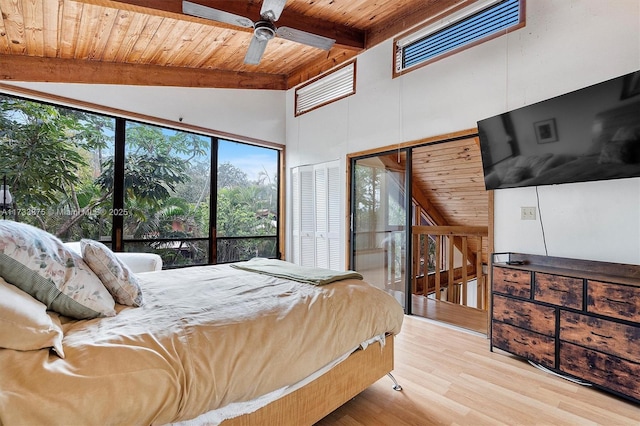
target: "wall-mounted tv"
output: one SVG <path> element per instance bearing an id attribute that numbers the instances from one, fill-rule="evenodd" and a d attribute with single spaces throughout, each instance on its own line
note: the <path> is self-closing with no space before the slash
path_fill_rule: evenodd
<path id="1" fill-rule="evenodd" d="M 478 121 L 478 127 L 486 189 L 492 189 L 545 185 L 636 177 L 640 177 L 640 71 L 632 73 L 486 119 Z"/>

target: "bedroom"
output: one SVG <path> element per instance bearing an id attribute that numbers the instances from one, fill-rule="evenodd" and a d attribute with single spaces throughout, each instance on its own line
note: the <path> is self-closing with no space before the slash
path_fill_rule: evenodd
<path id="1" fill-rule="evenodd" d="M 58 96 L 122 109 L 125 98 L 127 111 L 174 121 L 182 115 L 193 124 L 247 137 L 286 143 L 287 170 L 297 166 L 344 159 L 350 153 L 388 146 L 475 127 L 478 120 L 596 83 L 640 68 L 640 7 L 635 0 L 607 3 L 596 0 L 535 0 L 527 3 L 527 27 L 480 45 L 395 79 L 391 79 L 392 56 L 390 39 L 358 56 L 357 94 L 299 117 L 293 115 L 293 92 L 214 89 L 130 87 L 95 85 L 4 82 Z M 619 180 L 545 187 L 496 191 L 494 209 L 494 247 L 496 251 L 510 251 L 635 264 L 640 264 L 640 182 L 636 179 Z M 544 234 L 539 221 L 520 221 L 520 207 L 538 205 L 544 220 Z M 343 241 L 340 253 L 346 252 Z M 345 201 L 341 208 L 346 213 Z"/>

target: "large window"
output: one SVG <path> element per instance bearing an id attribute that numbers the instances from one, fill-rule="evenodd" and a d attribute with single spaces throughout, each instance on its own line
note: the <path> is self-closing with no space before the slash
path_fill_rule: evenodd
<path id="1" fill-rule="evenodd" d="M 56 235 L 64 241 L 78 241 L 82 238 L 98 239 L 115 250 L 153 252 L 161 255 L 166 267 L 238 261 L 257 256 L 279 258 L 279 177 L 280 151 L 275 147 L 262 147 L 164 127 L 66 108 L 0 94 L 0 183 L 5 182 L 13 197 L 13 201 L 2 210 L 3 217 L 31 224 Z"/>

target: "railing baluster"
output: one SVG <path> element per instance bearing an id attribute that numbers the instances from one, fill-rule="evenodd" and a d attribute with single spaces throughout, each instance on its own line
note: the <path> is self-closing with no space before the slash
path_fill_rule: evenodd
<path id="1" fill-rule="evenodd" d="M 476 261 L 477 291 L 477 299 L 476 306 L 481 309 L 485 310 L 487 309 L 485 301 L 486 301 L 485 292 L 485 284 L 483 268 L 482 262 L 483 244 L 483 239 L 481 235 L 479 238 L 479 244 L 476 256 Z"/>
<path id="2" fill-rule="evenodd" d="M 468 255 L 467 251 L 468 249 L 468 245 L 467 236 L 463 234 L 462 239 L 462 295 L 461 293 L 462 300 L 461 304 L 467 305 L 467 283 L 468 279 L 467 277 L 468 259 Z"/>
<path id="3" fill-rule="evenodd" d="M 437 300 L 441 300 L 441 290 L 440 286 L 441 280 L 441 275 L 440 271 L 441 267 L 441 262 L 442 240 L 442 235 L 437 235 L 436 242 L 436 252 L 435 275 L 435 296 Z"/>
<path id="4" fill-rule="evenodd" d="M 413 294 L 417 294 L 417 279 L 420 275 L 424 281 L 422 295 L 426 297 L 430 294 L 429 265 L 429 246 L 430 236 L 434 236 L 435 248 L 435 269 L 434 273 L 435 283 L 434 287 L 436 300 L 442 300 L 441 293 L 443 252 L 445 240 L 448 244 L 447 259 L 447 284 L 448 288 L 446 300 L 460 304 L 467 305 L 469 297 L 467 285 L 470 279 L 475 277 L 477 281 L 476 302 L 476 308 L 484 310 L 488 309 L 488 286 L 483 271 L 483 237 L 488 237 L 488 227 L 448 226 L 415 226 L 411 229 L 413 234 L 414 260 L 416 274 Z M 455 251 L 456 247 L 462 253 L 462 269 L 456 273 Z M 469 253 L 470 247 L 469 236 L 478 241 L 476 253 Z M 420 265 L 420 258 L 424 259 L 424 267 Z M 459 245 L 456 245 L 456 237 L 460 237 Z"/>
<path id="5" fill-rule="evenodd" d="M 419 246 L 420 234 L 414 234 L 412 239 L 413 243 L 412 247 L 414 247 L 413 256 L 412 286 L 412 294 L 417 294 L 418 277 L 420 274 L 420 263 L 421 251 Z"/>
<path id="6" fill-rule="evenodd" d="M 453 286 L 454 280 L 454 271 L 455 267 L 454 258 L 454 250 L 455 240 L 454 242 L 455 235 L 447 235 L 448 251 L 448 274 L 447 299 L 448 301 L 457 303 L 457 301 L 454 297 L 455 295 Z"/>
<path id="7" fill-rule="evenodd" d="M 425 297 L 428 295 L 429 285 L 428 279 L 429 263 L 429 236 L 425 234 L 422 240 L 422 255 L 424 259 L 423 269 L 424 279 L 423 290 L 423 294 Z"/>

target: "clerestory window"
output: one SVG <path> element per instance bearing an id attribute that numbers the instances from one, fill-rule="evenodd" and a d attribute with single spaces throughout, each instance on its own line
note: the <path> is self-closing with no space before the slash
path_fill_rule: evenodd
<path id="1" fill-rule="evenodd" d="M 401 36 L 395 40 L 394 77 L 470 47 L 525 26 L 525 0 L 484 0 L 450 12 L 445 18 L 440 17 L 427 23 L 422 27 Z"/>
<path id="2" fill-rule="evenodd" d="M 356 93 L 356 61 L 354 60 L 328 73 L 301 86 L 295 90 L 295 115 L 297 116 L 313 110 L 320 107 L 352 95 Z"/>

